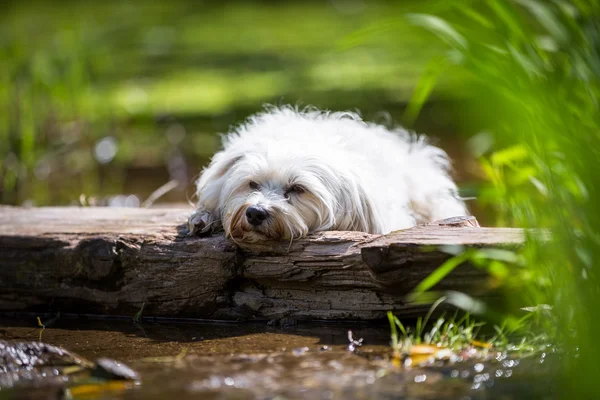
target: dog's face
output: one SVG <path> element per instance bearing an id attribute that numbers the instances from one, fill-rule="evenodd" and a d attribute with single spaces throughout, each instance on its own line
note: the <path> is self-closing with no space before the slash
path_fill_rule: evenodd
<path id="1" fill-rule="evenodd" d="M 251 153 L 237 158 L 225 174 L 220 200 L 220 205 L 222 220 L 226 234 L 235 240 L 247 241 L 256 241 L 268 239 L 287 240 L 305 236 L 309 232 L 331 228 L 335 225 L 336 217 L 337 195 L 332 188 L 336 186 L 333 171 L 328 171 L 326 166 L 314 160 L 302 159 L 278 159 L 268 158 L 263 155 Z"/>

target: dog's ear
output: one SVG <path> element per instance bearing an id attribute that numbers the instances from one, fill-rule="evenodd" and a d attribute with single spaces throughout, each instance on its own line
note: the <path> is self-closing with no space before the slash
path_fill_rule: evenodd
<path id="1" fill-rule="evenodd" d="M 243 158 L 243 155 L 232 155 L 225 152 L 220 152 L 215 155 L 208 167 L 205 168 L 197 182 L 197 190 L 196 194 L 198 199 L 198 206 L 208 210 L 212 212 L 216 212 L 218 207 L 218 203 L 226 173 L 238 162 Z"/>
<path id="2" fill-rule="evenodd" d="M 233 156 L 228 154 L 224 152 L 216 153 L 208 167 L 205 168 L 197 183 L 199 186 L 204 182 L 215 180 L 220 178 L 224 176 L 226 172 L 236 164 L 239 160 L 243 158 L 243 155 L 237 155 Z"/>
<path id="3" fill-rule="evenodd" d="M 374 209 L 372 200 L 362 184 L 357 180 L 342 176 L 341 191 L 338 201 L 340 208 L 336 217 L 337 230 L 359 231 L 371 233 L 377 233 L 381 231 L 381 227 L 375 214 L 376 210 Z"/>

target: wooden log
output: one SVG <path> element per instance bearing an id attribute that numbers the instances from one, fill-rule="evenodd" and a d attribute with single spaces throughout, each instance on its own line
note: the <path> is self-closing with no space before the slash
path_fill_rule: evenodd
<path id="1" fill-rule="evenodd" d="M 324 232 L 290 243 L 275 242 L 238 246 L 221 235 L 203 238 L 185 236 L 185 222 L 192 209 L 76 208 L 34 208 L 0 207 L 0 311 L 70 312 L 133 315 L 144 305 L 144 316 L 174 316 L 219 319 L 336 319 L 365 320 L 382 318 L 389 309 L 402 316 L 423 312 L 423 307 L 406 301 L 405 296 L 424 278 L 450 256 L 440 248 L 452 245 L 471 246 L 519 246 L 524 240 L 522 230 L 506 228 L 480 228 L 473 217 L 420 226 L 386 235 L 375 235 L 357 232 Z M 483 271 L 462 265 L 442 282 L 441 287 L 469 291 L 474 287 L 485 287 L 486 277 Z"/>

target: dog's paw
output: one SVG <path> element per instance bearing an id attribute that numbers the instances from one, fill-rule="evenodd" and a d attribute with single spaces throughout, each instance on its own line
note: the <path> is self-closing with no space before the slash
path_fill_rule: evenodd
<path id="1" fill-rule="evenodd" d="M 188 236 L 198 235 L 199 236 L 205 236 L 209 235 L 216 230 L 216 226 L 217 222 L 213 215 L 209 212 L 204 210 L 196 210 L 189 218 L 187 224 Z"/>

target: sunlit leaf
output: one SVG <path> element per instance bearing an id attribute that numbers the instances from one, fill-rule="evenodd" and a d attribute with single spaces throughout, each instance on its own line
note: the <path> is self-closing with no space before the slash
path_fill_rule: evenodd
<path id="1" fill-rule="evenodd" d="M 417 286 L 413 291 L 413 292 L 417 293 L 424 292 L 430 289 L 437 284 L 443 279 L 458 266 L 467 261 L 468 257 L 468 253 L 464 253 L 453 257 L 446 261 L 423 280 Z"/>
<path id="2" fill-rule="evenodd" d="M 518 263 L 520 260 L 519 254 L 515 251 L 497 248 L 490 248 L 488 249 L 481 249 L 476 252 L 476 257 L 491 260 L 503 261 L 504 262 L 514 264 Z"/>
<path id="3" fill-rule="evenodd" d="M 504 263 L 494 260 L 489 263 L 490 264 L 486 267 L 486 271 L 501 282 L 506 278 L 509 276 L 510 270 Z"/>
<path id="4" fill-rule="evenodd" d="M 394 318 L 394 322 L 399 329 L 400 329 L 401 333 L 405 336 L 407 335 L 407 330 L 400 320 L 395 315 Z"/>
<path id="5" fill-rule="evenodd" d="M 474 298 L 464 293 L 452 291 L 447 293 L 447 302 L 461 309 L 466 311 L 478 315 L 482 315 L 486 313 L 487 308 L 486 304 L 482 301 Z"/>
<path id="6" fill-rule="evenodd" d="M 538 171 L 533 166 L 529 165 L 523 165 L 519 164 L 519 165 L 512 168 L 510 172 L 510 175 L 505 178 L 510 181 L 506 183 L 508 183 L 517 186 L 522 184 L 526 182 L 529 183 L 531 177 L 535 176 Z"/>
<path id="7" fill-rule="evenodd" d="M 473 346 L 485 348 L 492 348 L 492 344 L 487 342 L 483 342 L 475 340 L 471 340 L 471 344 L 473 344 Z"/>
<path id="8" fill-rule="evenodd" d="M 525 307 L 521 308 L 522 310 L 530 312 L 549 311 L 550 311 L 554 308 L 552 306 L 545 304 L 541 304 L 531 307 Z"/>
<path id="9" fill-rule="evenodd" d="M 446 70 L 447 62 L 445 58 L 437 58 L 429 62 L 425 72 L 420 77 L 415 87 L 412 95 L 405 112 L 403 119 L 408 126 L 412 125 L 418 116 L 423 106 L 429 97 L 441 74 Z"/>
<path id="10" fill-rule="evenodd" d="M 540 193 L 545 196 L 549 195 L 548 194 L 548 189 L 540 180 L 533 176 L 529 177 L 529 179 L 533 185 L 538 191 Z"/>
<path id="11" fill-rule="evenodd" d="M 580 246 L 576 246 L 578 247 L 575 247 L 575 252 L 577 256 L 586 267 L 591 268 L 594 266 L 594 261 L 593 256 L 589 250 Z"/>
<path id="12" fill-rule="evenodd" d="M 408 14 L 407 17 L 410 22 L 418 26 L 426 28 L 435 34 L 451 46 L 464 50 L 468 50 L 468 43 L 466 39 L 447 22 L 439 17 L 425 14 Z"/>
<path id="13" fill-rule="evenodd" d="M 394 350 L 398 347 L 398 336 L 396 326 L 394 319 L 395 317 L 391 311 L 388 311 L 387 315 L 390 327 L 391 332 L 391 336 L 392 346 Z"/>
<path id="14" fill-rule="evenodd" d="M 487 3 L 494 12 L 497 17 L 505 24 L 509 32 L 515 36 L 519 37 L 523 37 L 524 33 L 522 28 L 522 24 L 519 18 L 516 14 L 514 10 L 504 1 L 500 0 L 489 0 Z"/>
<path id="15" fill-rule="evenodd" d="M 443 246 L 439 246 L 438 250 L 445 253 L 456 256 L 464 252 L 466 248 L 462 245 L 441 245 Z"/>
<path id="16" fill-rule="evenodd" d="M 496 152 L 491 156 L 491 160 L 492 164 L 499 166 L 508 164 L 516 161 L 520 161 L 527 158 L 528 154 L 527 150 L 524 145 L 515 145 Z"/>
<path id="17" fill-rule="evenodd" d="M 516 61 L 529 76 L 538 76 L 542 74 L 540 70 L 531 59 L 529 59 L 527 55 L 524 54 L 511 44 L 508 44 L 507 47 L 514 60 Z"/>
<path id="18" fill-rule="evenodd" d="M 492 149 L 494 142 L 494 137 L 490 132 L 484 131 L 478 133 L 473 136 L 468 140 L 467 144 L 472 154 L 476 157 L 480 157 Z"/>
<path id="19" fill-rule="evenodd" d="M 555 16 L 554 12 L 551 9 L 548 4 L 535 0 L 514 0 L 528 8 L 542 26 L 551 34 L 553 38 L 563 42 L 567 41 L 568 37 L 567 32 L 564 27 Z"/>
<path id="20" fill-rule="evenodd" d="M 470 7 L 458 7 L 459 11 L 461 12 L 484 27 L 490 29 L 494 26 L 492 21 L 488 18 L 474 9 Z"/>

